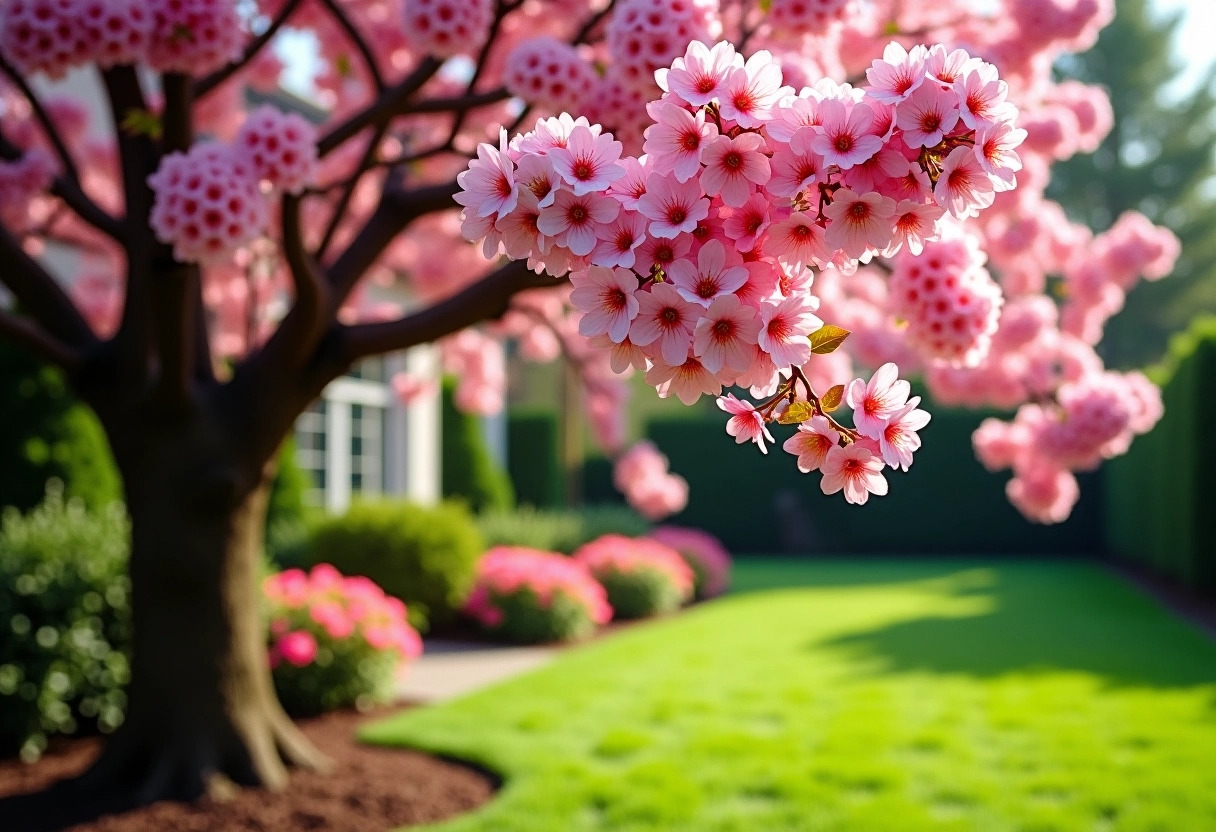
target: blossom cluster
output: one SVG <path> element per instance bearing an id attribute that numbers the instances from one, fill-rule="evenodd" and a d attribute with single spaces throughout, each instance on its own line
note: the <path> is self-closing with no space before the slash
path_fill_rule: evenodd
<path id="1" fill-rule="evenodd" d="M 585 565 L 559 554 L 521 547 L 499 546 L 488 551 L 480 560 L 474 587 L 465 605 L 465 613 L 489 630 L 502 633 L 518 641 L 543 641 L 566 640 L 583 637 L 611 619 L 612 613 L 603 587 L 595 581 Z"/>
<path id="2" fill-rule="evenodd" d="M 188 151 L 167 154 L 148 181 L 155 194 L 150 223 L 160 241 L 173 245 L 175 258 L 184 262 L 215 262 L 232 257 L 233 253 L 265 233 L 270 217 L 267 195 L 280 192 L 298 193 L 311 181 L 316 162 L 315 128 L 296 114 L 286 114 L 266 105 L 250 113 L 234 144 L 212 140 L 197 142 Z"/>
<path id="3" fill-rule="evenodd" d="M 731 555 L 722 543 L 714 536 L 703 530 L 689 527 L 667 525 L 658 527 L 649 533 L 649 537 L 677 551 L 693 570 L 695 578 L 695 598 L 701 600 L 716 597 L 726 592 L 730 585 Z"/>
<path id="4" fill-rule="evenodd" d="M 692 569 L 677 550 L 652 538 L 632 538 L 617 534 L 606 534 L 584 545 L 574 552 L 573 559 L 584 566 L 605 589 L 616 618 L 634 619 L 672 611 L 693 598 L 695 577 Z"/>
<path id="5" fill-rule="evenodd" d="M 613 484 L 625 497 L 628 504 L 649 520 L 661 519 L 679 512 L 687 505 L 689 489 L 687 480 L 669 471 L 669 459 L 651 442 L 643 440 L 636 443 L 616 459 L 613 472 Z"/>
<path id="6" fill-rule="evenodd" d="M 941 235 L 946 221 L 973 217 L 1014 185 L 1024 131 L 1013 125 L 1017 113 L 994 67 L 957 49 L 890 46 L 867 72 L 869 86 L 858 88 L 825 80 L 796 92 L 783 84 L 782 69 L 765 50 L 744 60 L 729 43 L 691 42 L 683 55 L 654 75 L 664 94 L 649 105 L 643 157 L 622 156 L 623 145 L 597 125 L 567 116 L 539 120 L 531 132 L 482 147 L 458 181 L 464 233 L 490 256 L 500 252 L 555 275 L 570 274 L 572 305 L 582 313 L 580 332 L 609 348 L 617 362 L 641 370 L 661 396 L 675 395 L 687 405 L 732 385 L 770 399 L 758 407 L 727 394 L 718 404 L 733 414 L 727 430 L 741 441 L 770 439 L 765 423 L 799 412 L 798 424 L 819 416 L 844 446 L 882 437 L 838 428 L 807 381 L 815 333 L 823 329 L 811 269 L 851 273 L 875 256 L 915 255 Z M 995 327 L 1001 297 L 980 263 L 953 290 L 903 294 L 926 347 L 960 363 L 975 361 Z M 882 465 L 882 452 L 863 444 L 833 456 L 845 455 L 867 471 Z M 861 503 L 860 493 L 831 479 L 825 486 Z M 801 397 L 810 409 L 784 408 Z"/>
<path id="7" fill-rule="evenodd" d="M 269 660 L 281 701 L 294 713 L 312 713 L 350 705 L 365 706 L 391 699 L 395 677 L 401 664 L 417 658 L 423 650 L 420 636 L 408 622 L 406 605 L 365 577 L 343 576 L 329 564 L 317 564 L 309 573 L 295 568 L 271 575 L 263 581 L 263 594 L 269 611 Z"/>
<path id="8" fill-rule="evenodd" d="M 92 62 L 105 69 L 117 65 L 132 65 L 143 62 L 161 72 L 207 73 L 239 57 L 247 36 L 235 0 L 8 0 L 0 6 L 0 51 L 23 73 L 43 72 L 55 79 L 63 76 L 70 68 Z"/>

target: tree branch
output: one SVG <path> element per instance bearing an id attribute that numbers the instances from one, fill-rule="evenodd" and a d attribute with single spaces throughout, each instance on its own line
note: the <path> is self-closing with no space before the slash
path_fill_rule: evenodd
<path id="1" fill-rule="evenodd" d="M 334 0 L 319 0 L 343 30 L 354 47 L 359 51 L 369 73 L 378 94 L 385 92 L 386 85 L 375 58 L 362 35 L 354 24 Z"/>
<path id="2" fill-rule="evenodd" d="M 345 121 L 331 130 L 318 141 L 318 155 L 322 158 L 369 126 L 386 124 L 401 111 L 412 96 L 433 77 L 443 62 L 433 57 L 424 58 L 414 71 L 399 83 L 384 90 L 372 104 L 351 116 Z"/>
<path id="3" fill-rule="evenodd" d="M 5 267 L 0 273 L 0 279 L 15 295 L 21 307 L 31 315 L 52 336 L 72 348 L 90 349 L 98 343 L 96 336 L 57 281 L 35 260 L 26 253 L 16 238 L 6 229 L 0 226 L 0 261 Z"/>
<path id="4" fill-rule="evenodd" d="M 300 197 L 285 195 L 282 201 L 282 250 L 290 271 L 295 294 L 294 304 L 273 336 L 263 349 L 265 360 L 280 367 L 294 363 L 301 366 L 312 352 L 325 330 L 330 310 L 329 285 L 314 259 L 307 253 L 300 220 Z"/>
<path id="5" fill-rule="evenodd" d="M 362 176 L 372 168 L 386 129 L 382 126 L 375 129 L 365 150 L 353 173 L 346 181 L 326 228 L 314 254 L 315 258 L 319 261 L 323 260 Z"/>
<path id="6" fill-rule="evenodd" d="M 367 356 L 390 352 L 433 341 L 482 321 L 497 318 L 506 312 L 514 295 L 526 289 L 557 286 L 560 281 L 546 274 L 537 274 L 528 268 L 526 261 L 511 261 L 480 281 L 445 300 L 395 321 L 354 325 L 341 328 L 338 342 L 343 360 L 352 362 Z"/>
<path id="7" fill-rule="evenodd" d="M 249 64 L 257 55 L 274 37 L 303 0 L 289 0 L 264 31 L 247 45 L 241 57 L 195 82 L 194 87 L 194 95 L 196 99 L 201 99 Z"/>
<path id="8" fill-rule="evenodd" d="M 31 319 L 0 308 L 0 339 L 5 337 L 34 354 L 71 373 L 82 364 L 83 356 L 79 351 L 74 350 L 52 336 Z"/>
<path id="9" fill-rule="evenodd" d="M 35 118 L 55 150 L 66 173 L 73 182 L 80 184 L 79 172 L 72 157 L 59 133 L 58 129 L 24 77 L 0 54 L 0 70 L 17 88 L 29 103 Z"/>

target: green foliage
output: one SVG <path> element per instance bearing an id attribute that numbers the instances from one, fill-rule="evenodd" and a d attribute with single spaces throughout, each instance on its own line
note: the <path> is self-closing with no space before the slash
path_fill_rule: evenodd
<path id="1" fill-rule="evenodd" d="M 361 639 L 331 639 L 321 634 L 315 660 L 304 667 L 281 662 L 275 667 L 272 674 L 277 695 L 284 709 L 292 716 L 311 716 L 342 708 L 356 707 L 364 710 L 379 704 L 387 704 L 393 700 L 398 658 L 393 652 L 373 650 Z"/>
<path id="2" fill-rule="evenodd" d="M 536 644 L 580 640 L 594 633 L 597 624 L 590 617 L 586 604 L 561 591 L 554 592 L 547 607 L 541 604 L 535 592 L 525 587 L 513 593 L 493 595 L 493 605 L 502 611 L 503 617 L 500 625 L 489 630 L 493 634 L 518 644 Z"/>
<path id="3" fill-rule="evenodd" d="M 309 521 L 313 514 L 305 502 L 304 496 L 310 485 L 308 474 L 296 462 L 294 439 L 287 439 L 281 448 L 277 459 L 276 470 L 269 499 L 264 540 L 268 560 L 280 566 L 296 566 L 304 562 L 310 529 Z"/>
<path id="4" fill-rule="evenodd" d="M 1163 386 L 1164 416 L 1151 433 L 1136 439 L 1128 453 L 1107 463 L 1104 472 L 1107 495 L 1106 542 L 1108 550 L 1120 558 L 1137 562 L 1199 589 L 1216 590 L 1216 523 L 1211 515 L 1216 504 L 1216 437 L 1209 421 L 1216 403 L 1216 317 L 1197 319 L 1189 331 L 1174 338 L 1167 360 L 1150 375 Z"/>
<path id="5" fill-rule="evenodd" d="M 607 830 L 614 832 L 1086 832 L 1197 832 L 1216 828 L 1216 643 L 1099 566 L 1074 562 L 941 560 L 788 560 L 738 561 L 735 586 L 752 589 L 655 623 L 641 624 L 562 655 L 543 669 L 449 703 L 409 711 L 363 731 L 365 739 L 467 758 L 501 773 L 510 785 L 482 809 L 436 826 L 434 832 L 540 832 Z"/>
<path id="6" fill-rule="evenodd" d="M 60 371 L 31 357 L 12 344 L 0 341 L 0 473 L 0 506 L 12 506 L 23 512 L 31 509 L 43 499 L 47 481 L 54 478 L 65 482 L 67 497 L 80 497 L 90 508 L 103 508 L 122 497 L 122 487 L 102 429 L 93 413 L 70 394 Z"/>
<path id="7" fill-rule="evenodd" d="M 1172 275 L 1163 281 L 1140 284 L 1128 297 L 1125 310 L 1111 320 L 1101 349 L 1111 366 L 1140 367 L 1161 357 L 1170 334 L 1181 330 L 1197 313 L 1216 312 L 1216 204 L 1209 186 L 1216 171 L 1216 76 L 1210 71 L 1195 91 L 1181 97 L 1164 94 L 1163 88 L 1185 68 L 1173 45 L 1182 10 L 1165 16 L 1152 0 L 1118 0 L 1115 20 L 1102 31 L 1094 49 L 1061 63 L 1061 74 L 1107 88 L 1116 118 L 1114 129 L 1095 154 L 1079 156 L 1053 167 L 1049 195 L 1061 203 L 1073 218 L 1103 231 L 1125 210 L 1138 210 L 1175 231 L 1183 242 L 1182 254 Z"/>
<path id="8" fill-rule="evenodd" d="M 499 545 L 520 546 L 546 551 L 570 554 L 583 545 L 605 534 L 614 533 L 632 537 L 644 535 L 651 526 L 632 509 L 622 505 L 603 504 L 570 509 L 540 510 L 527 506 L 511 511 L 486 512 L 477 521 L 488 548 Z"/>
<path id="9" fill-rule="evenodd" d="M 455 406 L 453 399 L 455 380 L 446 377 L 443 383 L 441 440 L 442 492 L 445 497 L 463 498 L 476 513 L 485 510 L 504 510 L 513 507 L 515 499 L 510 478 L 491 456 L 482 432 L 480 418 L 460 412 Z"/>
<path id="10" fill-rule="evenodd" d="M 383 500 L 356 503 L 345 515 L 322 520 L 315 529 L 307 552 L 310 564 L 329 563 L 345 574 L 369 577 L 389 594 L 401 599 L 409 606 L 411 624 L 421 629 L 440 627 L 451 623 L 467 598 L 475 578 L 477 561 L 486 549 L 474 518 L 463 504 L 451 500 L 431 509 L 398 501 Z"/>
<path id="11" fill-rule="evenodd" d="M 1101 550 L 1102 500 L 1099 474 L 1080 476 L 1082 496 L 1069 521 L 1054 527 L 1029 524 L 1007 501 L 1004 491 L 1008 474 L 987 474 L 971 452 L 971 434 L 988 413 L 929 406 L 934 418 L 921 433 L 925 442 L 909 472 L 890 478 L 890 494 L 860 507 L 847 504 L 839 495 L 823 496 L 817 474 L 801 474 L 795 466 L 756 453 L 754 447 L 731 443 L 724 430 L 726 418 L 721 414 L 709 418 L 653 420 L 646 434 L 670 460 L 672 470 L 692 482 L 688 507 L 669 522 L 706 530 L 735 552 L 784 551 L 795 553 L 1005 553 L 1096 554 Z M 770 426 L 779 446 L 793 431 L 792 427 Z"/>
<path id="12" fill-rule="evenodd" d="M 557 415 L 551 408 L 513 408 L 508 414 L 508 467 L 518 503 L 539 508 L 552 508 L 561 504 L 563 495 L 562 469 L 558 447 L 559 436 Z"/>
<path id="13" fill-rule="evenodd" d="M 44 502 L 24 517 L 12 507 L 4 513 L 0 541 L 0 752 L 18 751 L 28 761 L 38 758 L 53 734 L 71 734 L 83 727 L 111 731 L 121 723 L 126 700 L 123 688 L 129 677 L 128 655 L 131 635 L 129 584 L 126 576 L 129 524 L 120 503 L 98 510 L 89 510 L 80 499 L 65 500 L 61 483 L 50 481 Z"/>
<path id="14" fill-rule="evenodd" d="M 639 567 L 626 571 L 602 571 L 596 573 L 596 578 L 604 587 L 613 610 L 614 619 L 639 619 L 672 612 L 679 608 L 684 598 L 671 576 L 662 570 L 644 567 Z"/>

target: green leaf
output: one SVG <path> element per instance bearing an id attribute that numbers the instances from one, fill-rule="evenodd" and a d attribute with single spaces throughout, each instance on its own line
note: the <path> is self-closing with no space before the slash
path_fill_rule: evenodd
<path id="1" fill-rule="evenodd" d="M 762 11 L 767 14 L 771 11 L 772 4 L 772 0 L 759 0 L 759 6 Z"/>
<path id="2" fill-rule="evenodd" d="M 815 413 L 813 406 L 809 402 L 801 401 L 795 401 L 789 405 L 779 418 L 779 423 L 786 425 L 799 424 L 810 419 Z"/>
<path id="3" fill-rule="evenodd" d="M 352 73 L 353 66 L 350 57 L 344 53 L 340 53 L 335 60 L 335 68 L 339 76 L 344 78 L 349 77 Z"/>
<path id="4" fill-rule="evenodd" d="M 829 413 L 834 411 L 839 408 L 843 401 L 845 389 L 843 385 L 835 385 L 820 397 L 820 403 L 822 408 L 825 413 Z"/>
<path id="5" fill-rule="evenodd" d="M 822 355 L 834 352 L 850 335 L 850 331 L 831 324 L 826 324 L 809 337 L 813 353 Z"/>
<path id="6" fill-rule="evenodd" d="M 131 136 L 144 135 L 158 141 L 162 135 L 162 124 L 159 116 L 146 110 L 136 109 L 129 109 L 124 116 L 121 125 L 123 131 Z"/>

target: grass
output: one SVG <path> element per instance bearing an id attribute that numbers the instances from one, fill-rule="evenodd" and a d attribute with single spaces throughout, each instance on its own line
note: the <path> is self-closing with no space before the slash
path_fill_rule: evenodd
<path id="1" fill-rule="evenodd" d="M 1099 567 L 1069 562 L 769 561 L 740 563 L 735 584 L 744 592 L 568 652 L 540 671 L 440 707 L 414 710 L 366 730 L 370 741 L 413 746 L 469 759 L 502 773 L 507 783 L 495 800 L 477 813 L 432 828 L 448 832 L 771 832 L 965 830 L 969 832 L 1210 832 L 1216 829 L 1216 643 Z"/>

